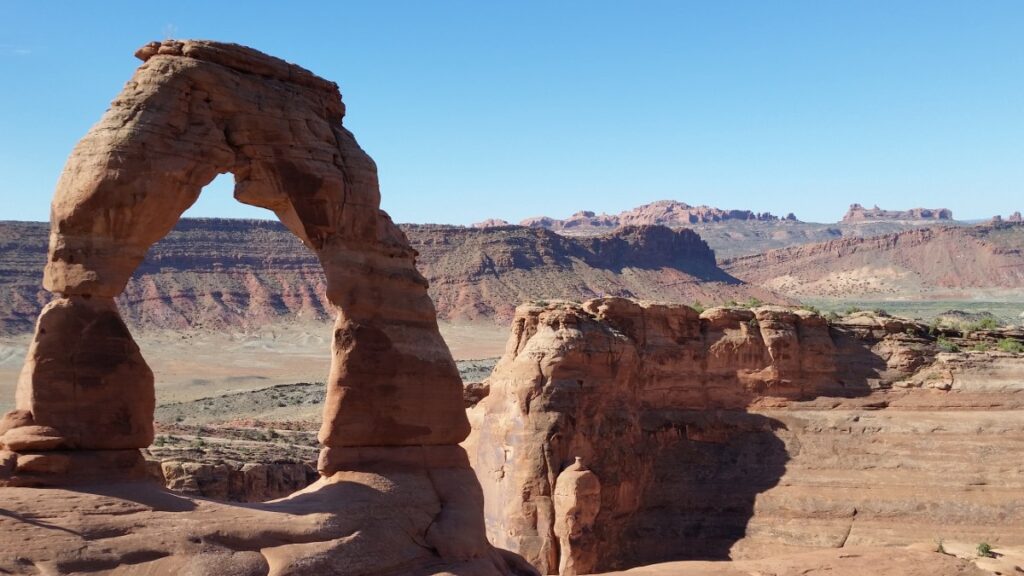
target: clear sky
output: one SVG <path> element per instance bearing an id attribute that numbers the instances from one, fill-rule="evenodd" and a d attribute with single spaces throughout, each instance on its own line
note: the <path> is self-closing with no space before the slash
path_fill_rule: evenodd
<path id="1" fill-rule="evenodd" d="M 384 208 L 399 222 L 469 223 L 493 216 L 513 221 L 535 215 L 566 216 L 579 209 L 615 212 L 658 199 L 779 213 L 793 212 L 807 221 L 836 221 L 852 201 L 892 208 L 949 206 L 959 219 L 982 218 L 1024 209 L 1024 2 L 1017 0 L 914 0 L 510 1 L 229 2 L 176 0 L 160 2 L 0 0 L 0 219 L 45 220 L 55 181 L 72 146 L 100 116 L 139 63 L 132 53 L 145 42 L 167 38 L 201 38 L 243 43 L 299 64 L 339 83 L 349 112 L 345 122 L 379 166 Z M 188 214 L 195 216 L 273 217 L 232 200 L 230 177 L 219 177 Z"/>

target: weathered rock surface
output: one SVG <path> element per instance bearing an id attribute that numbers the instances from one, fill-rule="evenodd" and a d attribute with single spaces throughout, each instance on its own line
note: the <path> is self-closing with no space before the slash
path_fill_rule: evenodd
<path id="1" fill-rule="evenodd" d="M 488 547 L 481 548 L 477 539 L 466 536 L 482 529 L 480 489 L 469 466 L 421 466 L 415 469 L 383 464 L 334 474 L 282 500 L 261 504 L 220 503 L 173 494 L 154 484 L 139 483 L 95 485 L 84 489 L 3 488 L 0 503 L 0 570 L 13 574 L 108 572 L 123 574 L 232 574 L 242 576 L 321 574 L 368 575 L 454 575 L 507 576 L 536 573 L 515 557 Z M 509 562 L 518 562 L 519 569 L 510 568 Z"/>
<path id="2" fill-rule="evenodd" d="M 994 573 L 982 569 L 969 560 L 931 551 L 902 548 L 881 548 L 858 547 L 845 550 L 824 550 L 751 561 L 725 562 L 675 562 L 648 566 L 620 572 L 607 572 L 604 576 L 800 576 L 812 574 L 826 574 L 833 576 L 990 576 Z"/>
<path id="3" fill-rule="evenodd" d="M 767 307 L 751 310 L 717 308 L 699 314 L 684 306 L 651 305 L 607 298 L 576 305 L 523 306 L 518 311 L 506 353 L 487 382 L 491 393 L 470 411 L 475 431 L 467 443 L 484 490 L 489 535 L 498 545 L 520 553 L 545 573 L 555 573 L 566 552 L 559 543 L 558 477 L 579 455 L 600 481 L 600 507 L 592 527 L 595 572 L 681 559 L 759 558 L 818 547 L 897 545 L 957 538 L 969 541 L 1024 542 L 1024 469 L 1016 457 L 1024 445 L 1024 356 L 975 353 L 985 372 L 966 362 L 945 362 L 956 387 L 915 387 L 915 378 L 943 362 L 925 325 L 864 312 L 830 325 L 814 312 Z M 990 385 L 986 375 L 1001 375 Z"/>
<path id="4" fill-rule="evenodd" d="M 212 463 L 168 460 L 156 463 L 155 478 L 172 491 L 186 495 L 235 502 L 263 502 L 284 497 L 303 489 L 315 482 L 319 476 L 315 468 L 304 463 L 246 463 L 228 462 Z"/>

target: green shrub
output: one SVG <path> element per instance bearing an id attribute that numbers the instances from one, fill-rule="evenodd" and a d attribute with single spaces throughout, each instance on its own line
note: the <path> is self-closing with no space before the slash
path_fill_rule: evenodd
<path id="1" fill-rule="evenodd" d="M 944 547 L 943 541 L 944 540 L 940 539 L 936 541 L 936 547 L 935 552 L 942 554 L 947 554 L 947 553 Z"/>
<path id="2" fill-rule="evenodd" d="M 797 309 L 805 310 L 817 314 L 821 315 L 821 311 L 815 306 L 811 305 L 808 305 L 804 304 L 806 305 L 802 305 Z"/>
<path id="3" fill-rule="evenodd" d="M 969 323 L 962 328 L 965 333 L 983 330 L 994 330 L 1000 328 L 1000 324 L 997 319 L 990 317 L 986 317 L 977 321 Z"/>
<path id="4" fill-rule="evenodd" d="M 1017 354 L 1024 353 L 1024 343 L 1007 338 L 1003 338 L 997 343 L 997 347 L 1000 351 Z"/>
<path id="5" fill-rule="evenodd" d="M 829 323 L 837 321 L 840 317 L 840 315 L 833 311 L 830 311 L 824 315 L 825 318 Z"/>
<path id="6" fill-rule="evenodd" d="M 696 301 L 690 306 L 699 314 L 706 310 L 706 309 L 703 303 L 699 301 Z"/>
<path id="7" fill-rule="evenodd" d="M 748 327 L 749 325 L 750 329 L 755 330 L 759 329 L 759 323 L 757 319 L 758 318 L 751 318 L 748 322 Z"/>
<path id="8" fill-rule="evenodd" d="M 854 306 L 850 306 L 844 310 L 843 314 L 848 316 L 849 315 L 863 311 L 858 307 Z"/>
<path id="9" fill-rule="evenodd" d="M 747 308 L 756 308 L 764 305 L 764 302 L 755 297 L 752 297 L 743 305 Z"/>
<path id="10" fill-rule="evenodd" d="M 940 337 L 936 340 L 936 344 L 940 351 L 945 352 L 959 352 L 960 350 L 959 346 L 955 343 L 944 337 Z"/>
<path id="11" fill-rule="evenodd" d="M 990 558 L 994 556 L 992 552 L 992 548 L 987 542 L 983 542 L 978 544 L 977 548 L 977 552 L 978 556 L 982 557 L 986 557 Z"/>
<path id="12" fill-rule="evenodd" d="M 971 350 L 977 352 L 986 352 L 991 350 L 991 345 L 987 342 L 980 342 L 972 346 Z"/>

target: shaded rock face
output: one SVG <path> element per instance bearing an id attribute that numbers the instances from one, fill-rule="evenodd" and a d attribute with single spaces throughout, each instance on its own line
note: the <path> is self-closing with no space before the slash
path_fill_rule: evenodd
<path id="1" fill-rule="evenodd" d="M 817 547 L 853 545 L 901 545 L 944 538 L 975 539 L 996 523 L 1002 538 L 1024 539 L 1020 464 L 993 457 L 964 468 L 961 462 L 976 452 L 977 433 L 999 450 L 1014 451 L 1024 437 L 1024 357 L 989 353 L 967 361 L 939 353 L 925 325 L 864 312 L 830 324 L 813 312 L 772 307 L 753 309 L 712 308 L 700 314 L 688 307 L 644 304 L 622 299 L 598 299 L 579 305 L 520 306 L 505 354 L 487 382 L 491 392 L 469 412 L 475 430 L 466 444 L 485 493 L 488 532 L 497 545 L 519 552 L 545 574 L 575 563 L 595 572 L 674 560 L 761 557 Z M 599 508 L 582 515 L 572 502 L 572 494 L 595 493 L 561 485 L 563 476 L 572 477 L 577 456 L 599 483 Z M 574 539 L 566 537 L 570 525 L 592 515 Z"/>
<path id="2" fill-rule="evenodd" d="M 195 547 L 212 536 L 195 533 L 184 540 L 158 538 L 92 546 L 91 532 L 133 533 L 102 514 L 80 526 L 69 509 L 56 515 L 74 541 L 61 543 L 42 535 L 47 545 L 22 551 L 20 566 L 0 564 L 0 571 L 21 573 L 30 566 L 50 565 L 58 572 L 109 569 L 126 562 L 155 572 L 221 573 L 230 564 L 238 574 L 443 572 L 447 567 L 464 574 L 509 575 L 514 569 L 485 539 L 480 489 L 460 443 L 469 432 L 459 374 L 439 331 L 425 280 L 415 269 L 415 251 L 380 206 L 376 167 L 342 124 L 344 109 L 337 86 L 301 68 L 242 46 L 202 41 L 168 41 L 146 45 L 136 54 L 144 62 L 105 115 L 75 147 L 60 179 L 52 206 L 50 245 L 43 286 L 59 296 L 42 310 L 17 391 L 16 410 L 0 419 L 0 486 L 49 486 L 123 482 L 152 476 L 139 450 L 153 442 L 153 378 L 114 303 L 150 246 L 167 233 L 217 173 L 233 172 L 239 201 L 269 209 L 317 256 L 325 275 L 327 300 L 337 309 L 318 469 L 323 478 L 285 504 L 239 511 L 216 507 L 226 525 L 208 546 Z M 169 465 L 160 472 L 192 492 L 224 497 L 276 480 L 258 471 L 189 470 Z M 182 499 L 165 519 L 167 532 L 191 532 L 197 503 Z M 20 511 L 5 519 L 4 535 L 31 531 Z M 315 526 L 278 527 L 283 516 L 320 515 Z M 0 563 L 19 556 L 0 545 Z M 159 491 L 141 488 L 151 498 L 161 499 Z M 274 521 L 260 523 L 261 510 Z"/>
<path id="3" fill-rule="evenodd" d="M 235 463 L 223 462 L 218 464 L 170 460 L 151 464 L 154 478 L 171 490 L 185 495 L 237 502 L 261 502 L 284 497 L 303 489 L 316 481 L 320 477 L 314 468 L 304 463 Z"/>

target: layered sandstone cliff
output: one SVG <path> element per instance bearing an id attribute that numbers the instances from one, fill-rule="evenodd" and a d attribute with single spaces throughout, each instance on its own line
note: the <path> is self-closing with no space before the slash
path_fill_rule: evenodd
<path id="1" fill-rule="evenodd" d="M 787 301 L 766 290 L 739 282 L 717 267 L 713 250 L 694 232 L 653 226 L 628 227 L 598 237 L 570 238 L 545 230 L 506 226 L 479 230 L 454 226 L 406 225 L 399 226 L 418 255 L 416 265 L 429 282 L 429 293 L 442 319 L 457 321 L 474 320 L 508 322 L 518 302 L 556 298 L 578 300 L 607 295 L 671 301 L 713 303 L 737 300 Z M 255 329 L 278 322 L 329 321 L 332 315 L 326 296 L 326 279 L 315 254 L 279 222 L 251 220 L 182 219 L 167 236 L 153 245 L 117 300 L 127 325 L 140 329 Z M 46 263 L 47 224 L 41 223 L 0 223 L 0 289 L 8 290 L 11 297 L 0 302 L 0 336 L 29 332 L 48 295 L 39 282 L 39 268 Z"/>
<path id="2" fill-rule="evenodd" d="M 993 225 L 969 227 L 928 227 L 872 237 L 852 237 L 770 251 L 757 255 L 727 259 L 721 263 L 725 270 L 743 280 L 793 297 L 921 299 L 962 299 L 1002 297 L 1017 301 L 1024 282 L 1024 226 L 1019 223 L 999 223 Z"/>
<path id="3" fill-rule="evenodd" d="M 644 304 L 622 299 L 598 299 L 578 305 L 523 306 L 517 311 L 506 353 L 487 382 L 491 393 L 470 412 L 475 430 L 468 443 L 485 495 L 488 532 L 497 544 L 518 552 L 547 574 L 571 565 L 574 573 L 587 573 L 672 560 L 756 557 L 817 547 L 905 544 L 955 538 L 1024 542 L 1024 469 L 1017 458 L 1024 436 L 1024 357 L 980 352 L 981 372 L 937 350 L 924 325 L 862 312 L 833 325 L 813 312 L 769 307 L 752 310 L 718 308 L 699 313 L 684 306 Z M 591 473 L 598 488 L 579 489 L 573 466 Z M 580 527 L 570 537 L 563 510 L 573 510 L 570 525 Z M 957 463 L 970 457 L 970 468 Z"/>

